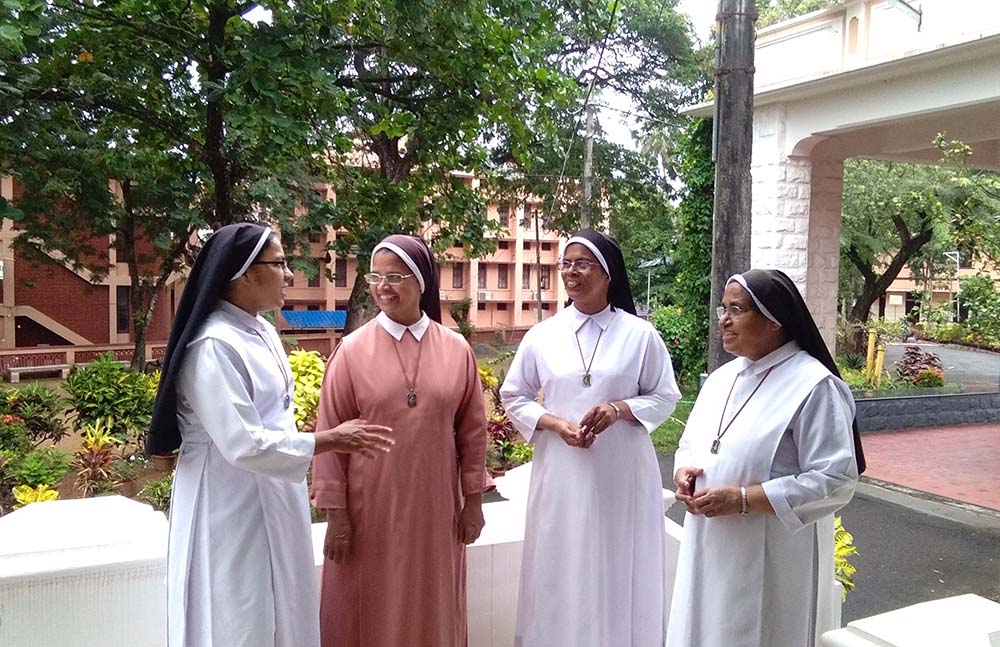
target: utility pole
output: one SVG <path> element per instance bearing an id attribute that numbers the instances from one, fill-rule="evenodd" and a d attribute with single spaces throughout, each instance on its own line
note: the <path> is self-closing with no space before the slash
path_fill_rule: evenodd
<path id="1" fill-rule="evenodd" d="M 722 300 L 726 280 L 733 274 L 750 269 L 751 207 L 751 182 L 750 171 L 753 116 L 753 93 L 755 24 L 757 17 L 754 0 L 719 0 L 717 19 L 718 33 L 716 54 L 715 111 L 714 121 L 713 156 L 716 163 L 712 258 L 708 369 L 713 370 L 731 357 L 723 349 L 719 330 L 715 323 L 714 309 Z"/>
<path id="2" fill-rule="evenodd" d="M 585 152 L 583 174 L 583 198 L 581 206 L 580 225 L 582 229 L 591 227 L 591 220 L 590 209 L 592 193 L 592 161 L 594 126 L 594 109 L 592 105 L 588 103 L 586 111 Z"/>
<path id="3" fill-rule="evenodd" d="M 541 212 L 540 207 L 533 210 L 534 216 L 536 271 L 537 277 L 536 294 L 537 298 L 536 321 L 540 322 L 543 318 L 542 283 L 541 245 L 539 220 Z"/>

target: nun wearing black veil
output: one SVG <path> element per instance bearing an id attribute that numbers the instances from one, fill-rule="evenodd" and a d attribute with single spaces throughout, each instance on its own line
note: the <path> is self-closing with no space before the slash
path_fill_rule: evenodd
<path id="1" fill-rule="evenodd" d="M 282 306 L 285 284 L 290 275 L 281 244 L 266 226 L 239 223 L 220 228 L 205 243 L 189 275 L 170 336 L 147 444 L 149 454 L 164 454 L 179 449 L 171 499 L 168 557 L 168 647 L 319 647 L 318 602 L 305 474 L 314 455 L 329 451 L 360 452 L 371 457 L 389 450 L 388 429 L 354 420 L 314 433 L 296 432 L 292 411 L 294 380 L 275 328 L 258 314 Z"/>
<path id="2" fill-rule="evenodd" d="M 557 265 L 572 305 L 530 329 L 520 344 L 500 393 L 511 422 L 535 448 L 529 492 L 515 637 L 517 647 L 662 647 L 665 633 L 664 518 L 661 475 L 649 434 L 669 416 L 680 396 L 666 346 L 650 324 L 636 317 L 622 253 L 614 238 L 592 230 L 582 230 L 568 240 Z"/>
<path id="3" fill-rule="evenodd" d="M 752 270 L 730 277 L 717 311 L 724 349 L 737 357 L 713 372 L 701 389 L 676 452 L 674 480 L 678 499 L 687 506 L 668 631 L 667 647 L 804 647 L 817 645 L 821 633 L 834 628 L 834 513 L 850 500 L 865 463 L 855 422 L 855 403 L 794 283 L 779 270 Z"/>

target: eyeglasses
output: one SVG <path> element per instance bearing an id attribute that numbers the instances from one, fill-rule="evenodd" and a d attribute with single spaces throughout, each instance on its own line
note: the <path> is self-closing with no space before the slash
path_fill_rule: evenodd
<path id="1" fill-rule="evenodd" d="M 370 285 L 377 285 L 384 279 L 388 285 L 398 285 L 405 279 L 415 276 L 415 274 L 388 273 L 384 275 L 373 272 L 364 274 L 364 280 Z"/>
<path id="2" fill-rule="evenodd" d="M 273 265 L 278 266 L 284 269 L 288 269 L 289 268 L 287 260 L 282 259 L 280 260 L 266 260 L 256 261 L 251 264 L 256 265 Z"/>
<path id="3" fill-rule="evenodd" d="M 594 262 L 586 259 L 577 259 L 573 260 L 557 260 L 556 267 L 558 271 L 565 271 L 573 269 L 583 272 L 589 271 L 593 267 L 598 264 Z"/>
<path id="4" fill-rule="evenodd" d="M 737 305 L 724 306 L 720 305 L 716 309 L 717 318 L 721 321 L 727 313 L 731 319 L 739 317 L 744 314 L 751 311 L 750 309 L 744 309 Z"/>

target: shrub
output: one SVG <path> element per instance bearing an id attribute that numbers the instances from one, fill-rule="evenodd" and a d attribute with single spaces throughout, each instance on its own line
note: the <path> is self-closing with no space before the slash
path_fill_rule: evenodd
<path id="1" fill-rule="evenodd" d="M 84 497 L 111 491 L 121 481 L 114 464 L 117 457 L 115 449 L 123 443 L 111 433 L 110 425 L 106 422 L 99 421 L 85 427 L 84 440 L 80 450 L 76 454 L 73 466 L 77 474 L 75 485 Z"/>
<path id="2" fill-rule="evenodd" d="M 707 339 L 699 333 L 699 322 L 697 317 L 677 306 L 670 306 L 655 310 L 651 320 L 653 325 L 662 338 L 670 353 L 674 369 L 678 375 L 695 376 L 705 370 L 707 359 Z"/>
<path id="3" fill-rule="evenodd" d="M 142 445 L 143 436 L 151 418 L 159 376 L 131 371 L 115 361 L 110 351 L 85 367 L 80 367 L 66 380 L 65 389 L 69 394 L 70 410 L 75 416 L 74 425 L 79 431 L 98 423 L 106 425 L 112 436 L 121 441 L 132 440 L 138 445 Z"/>
<path id="4" fill-rule="evenodd" d="M 19 457 L 31 450 L 32 443 L 23 420 L 15 414 L 6 413 L 0 416 L 0 450 L 7 452 L 10 456 Z"/>
<path id="5" fill-rule="evenodd" d="M 0 398 L 0 412 L 4 415 L 14 415 L 22 420 L 26 431 L 32 443 L 36 447 L 46 442 L 57 443 L 66 435 L 66 429 L 59 417 L 65 402 L 54 389 L 40 385 L 30 385 L 25 387 L 4 389 Z"/>
<path id="6" fill-rule="evenodd" d="M 52 486 L 59 482 L 68 471 L 70 462 L 70 455 L 53 447 L 48 447 L 44 449 L 28 452 L 13 464 L 7 471 L 9 478 L 15 482 L 33 487 L 46 486 Z"/>
<path id="7" fill-rule="evenodd" d="M 914 386 L 927 387 L 939 387 L 944 386 L 943 371 L 936 367 L 928 367 L 918 372 L 913 381 Z"/>
<path id="8" fill-rule="evenodd" d="M 843 585 L 842 599 L 846 599 L 848 593 L 855 589 L 853 577 L 857 570 L 855 566 L 851 564 L 848 558 L 853 555 L 857 554 L 857 550 L 853 543 L 853 536 L 842 525 L 841 517 L 837 516 L 835 520 L 835 578 Z"/>
<path id="9" fill-rule="evenodd" d="M 859 370 L 865 368 L 867 360 L 865 353 L 852 352 L 848 352 L 843 354 L 840 358 L 842 365 L 848 369 Z"/>
<path id="10" fill-rule="evenodd" d="M 151 482 L 147 483 L 137 495 L 138 499 L 147 503 L 152 506 L 156 511 L 169 512 L 170 499 L 172 488 L 173 472 Z"/>
<path id="11" fill-rule="evenodd" d="M 294 405 L 294 415 L 297 428 L 301 431 L 311 431 L 315 428 L 317 412 L 325 365 L 322 355 L 316 351 L 294 350 L 289 355 L 289 361 L 295 382 Z"/>
<path id="12" fill-rule="evenodd" d="M 905 346 L 902 359 L 895 363 L 896 371 L 900 378 L 914 384 L 920 374 L 930 368 L 936 368 L 939 376 L 943 385 L 943 368 L 940 359 L 936 354 L 924 351 L 919 346 Z"/>
<path id="13" fill-rule="evenodd" d="M 17 503 L 14 507 L 16 509 L 32 503 L 46 501 L 58 500 L 59 496 L 58 492 L 42 484 L 36 488 L 28 485 L 21 485 L 13 488 L 13 494 Z"/>

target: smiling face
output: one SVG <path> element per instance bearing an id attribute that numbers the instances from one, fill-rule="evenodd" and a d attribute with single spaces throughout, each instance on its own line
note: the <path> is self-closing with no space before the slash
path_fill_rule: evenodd
<path id="1" fill-rule="evenodd" d="M 410 276 L 397 285 L 390 285 L 385 279 L 370 287 L 371 293 L 381 311 L 394 321 L 404 325 L 411 325 L 421 318 L 420 300 L 421 296 L 419 283 L 416 276 Z M 395 253 L 388 250 L 381 250 L 373 256 L 372 272 L 383 275 L 396 273 L 406 276 L 414 273 Z"/>
<path id="2" fill-rule="evenodd" d="M 764 316 L 754 306 L 750 294 L 734 281 L 729 283 L 724 290 L 722 305 L 727 308 L 735 305 L 743 312 L 735 317 L 727 312 L 719 321 L 723 347 L 728 353 L 754 360 L 760 359 L 785 343 L 784 335 L 781 327 Z"/>
<path id="3" fill-rule="evenodd" d="M 562 261 L 569 262 L 579 260 L 588 260 L 592 265 L 588 270 L 584 271 L 574 266 L 561 272 L 561 276 L 568 295 L 573 301 L 577 309 L 584 313 L 591 314 L 601 311 L 608 305 L 608 290 L 610 282 L 610 278 L 604 271 L 597 259 L 587 247 L 578 243 L 574 243 L 567 246 L 562 257 Z"/>
<path id="4" fill-rule="evenodd" d="M 284 303 L 286 287 L 294 276 L 285 263 L 285 256 L 282 245 L 273 237 L 265 246 L 240 280 L 245 279 L 246 293 L 253 303 L 257 312 L 266 311 L 282 307 Z"/>

